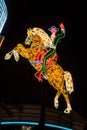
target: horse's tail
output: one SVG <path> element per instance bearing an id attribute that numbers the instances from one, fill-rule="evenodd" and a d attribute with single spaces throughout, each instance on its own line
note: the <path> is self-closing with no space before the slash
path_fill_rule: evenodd
<path id="1" fill-rule="evenodd" d="M 68 71 L 64 71 L 64 76 L 65 84 L 67 92 L 69 92 L 70 95 L 74 90 L 74 88 L 72 76 L 70 72 Z"/>

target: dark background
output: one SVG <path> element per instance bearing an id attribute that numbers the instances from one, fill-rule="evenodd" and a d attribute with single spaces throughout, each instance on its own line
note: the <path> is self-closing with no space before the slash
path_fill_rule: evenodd
<path id="1" fill-rule="evenodd" d="M 0 81 L 0 101 L 5 103 L 6 104 L 22 103 L 39 104 L 41 103 L 41 90 L 42 84 L 37 81 L 34 76 L 35 71 L 36 72 L 27 60 L 20 56 L 20 61 L 16 62 L 13 57 L 9 60 L 8 61 L 4 60 L 4 57 L 6 53 L 10 51 L 19 43 L 23 43 L 27 35 L 27 28 L 32 27 L 40 27 L 46 31 L 48 34 L 48 28 L 53 25 L 57 25 L 57 28 L 62 21 L 65 26 L 66 30 L 66 35 L 65 39 L 63 39 L 62 43 L 58 45 L 57 49 L 58 57 L 58 63 L 62 66 L 64 70 L 67 70 L 71 72 L 73 78 L 74 86 L 74 91 L 75 92 L 70 95 L 71 104 L 74 111 L 75 111 L 83 117 L 87 119 L 87 100 L 86 102 L 87 97 L 87 93 L 86 74 L 86 38 L 85 34 L 86 30 L 85 9 L 84 7 L 85 3 L 80 2 L 78 3 L 70 1 L 64 2 L 66 1 L 51 1 L 47 3 L 46 1 L 39 1 L 19 0 L 6 0 L 6 3 L 8 11 L 8 17 L 5 25 L 2 31 L 2 35 L 4 35 L 5 39 L 2 46 L 0 50 L 0 72 L 1 76 Z M 56 93 L 56 91 L 47 82 L 47 107 L 50 107 L 55 109 L 53 105 L 53 100 Z M 61 96 L 59 110 L 62 111 L 65 109 L 65 103 Z"/>

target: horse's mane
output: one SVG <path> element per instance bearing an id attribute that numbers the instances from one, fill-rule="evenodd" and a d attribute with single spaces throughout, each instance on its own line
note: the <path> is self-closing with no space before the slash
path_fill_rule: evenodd
<path id="1" fill-rule="evenodd" d="M 35 34 L 41 37 L 42 41 L 43 39 L 44 46 L 49 46 L 50 44 L 49 45 L 50 41 L 50 37 L 49 36 L 42 28 L 35 27 L 32 29 Z"/>

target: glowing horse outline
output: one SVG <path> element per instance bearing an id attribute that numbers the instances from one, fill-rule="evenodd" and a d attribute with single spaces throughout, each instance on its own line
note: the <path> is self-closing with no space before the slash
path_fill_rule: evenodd
<path id="1" fill-rule="evenodd" d="M 49 51 L 50 50 L 45 47 L 48 46 L 49 46 L 50 38 L 46 32 L 42 29 L 37 27 L 33 27 L 35 28 L 30 29 L 32 28 L 27 29 L 27 37 L 25 41 L 25 44 L 28 45 L 28 48 L 25 48 L 24 45 L 23 45 L 19 43 L 17 45 L 12 51 L 8 52 L 5 56 L 5 60 L 9 60 L 11 57 L 13 55 L 16 61 L 19 61 L 19 55 L 21 55 L 23 57 L 28 59 L 31 64 L 37 71 L 35 74 L 35 77 L 40 81 L 42 81 L 42 79 L 41 75 L 38 75 L 38 73 L 41 69 L 42 65 L 42 61 L 41 63 L 37 61 L 36 60 L 38 56 L 38 54 L 42 55 L 42 57 L 38 57 L 41 58 L 40 60 L 42 60 L 43 56 Z M 70 113 L 72 109 L 69 98 L 69 95 L 67 94 L 71 94 L 74 90 L 73 85 L 73 81 L 71 73 L 68 71 L 64 71 L 62 67 L 57 63 L 57 54 L 51 57 L 51 58 L 46 61 L 48 62 L 46 62 L 48 66 L 47 71 L 48 81 L 51 86 L 53 86 L 53 88 L 57 90 L 57 92 L 54 98 L 54 105 L 56 109 L 58 108 L 59 104 L 59 103 L 58 99 L 61 94 L 64 96 L 66 103 L 67 106 L 65 110 L 64 109 L 64 113 Z M 50 66 L 49 63 L 49 62 L 51 62 Z M 44 44 L 45 42 L 45 46 Z M 36 65 L 35 63 L 36 61 Z M 65 85 L 64 83 L 65 81 Z"/>

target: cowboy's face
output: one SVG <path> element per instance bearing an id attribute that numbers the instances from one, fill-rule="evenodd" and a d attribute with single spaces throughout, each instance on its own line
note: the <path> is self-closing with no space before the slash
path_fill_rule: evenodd
<path id="1" fill-rule="evenodd" d="M 51 31 L 52 34 L 56 34 L 58 31 L 54 28 L 52 28 Z"/>

